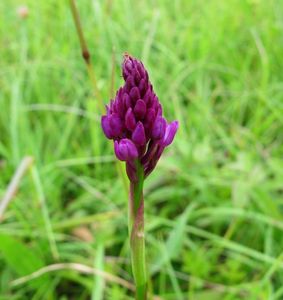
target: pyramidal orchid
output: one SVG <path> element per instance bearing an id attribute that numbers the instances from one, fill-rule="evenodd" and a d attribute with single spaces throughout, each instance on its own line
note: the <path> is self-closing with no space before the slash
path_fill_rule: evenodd
<path id="1" fill-rule="evenodd" d="M 136 288 L 136 299 L 141 300 L 147 299 L 147 280 L 145 264 L 144 225 L 144 212 L 143 183 L 145 178 L 152 172 L 166 147 L 171 144 L 178 129 L 178 122 L 174 121 L 169 124 L 164 117 L 162 111 L 162 107 L 154 91 L 147 72 L 142 62 L 134 58 L 127 54 L 125 54 L 122 66 L 122 73 L 125 83 L 117 92 L 115 97 L 106 108 L 106 115 L 102 116 L 101 121 L 102 128 L 106 137 L 114 141 L 114 151 L 118 160 L 125 161 L 127 174 L 130 182 L 129 205 L 129 226 L 131 250 L 132 267 Z"/>

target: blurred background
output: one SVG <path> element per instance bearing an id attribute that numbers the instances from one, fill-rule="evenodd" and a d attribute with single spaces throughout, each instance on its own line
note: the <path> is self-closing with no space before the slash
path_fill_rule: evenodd
<path id="1" fill-rule="evenodd" d="M 243 299 L 258 300 L 278 300 L 283 299 L 283 108 L 283 0 L 243 0 L 175 0 L 82 0 L 77 3 L 96 78 L 99 95 L 95 91 L 82 58 L 78 38 L 70 10 L 69 1 L 4 0 L 0 2 L 0 204 L 0 299 L 81 299 L 133 299 L 127 225 L 127 191 L 115 163 L 112 142 L 105 139 L 100 127 L 101 108 L 98 104 L 98 97 L 106 104 L 122 82 L 120 67 L 123 53 L 127 51 L 144 62 L 168 120 L 179 119 L 180 129 L 173 144 L 168 148 L 154 172 L 147 180 L 145 186 L 146 239 L 148 268 L 151 279 L 150 288 L 156 299 L 229 300 Z"/>

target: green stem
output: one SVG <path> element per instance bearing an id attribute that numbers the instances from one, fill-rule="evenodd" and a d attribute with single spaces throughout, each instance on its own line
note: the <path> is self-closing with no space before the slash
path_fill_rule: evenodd
<path id="1" fill-rule="evenodd" d="M 143 171 L 139 163 L 137 163 L 137 175 L 138 179 L 136 183 L 131 182 L 130 186 L 129 209 L 129 229 L 130 237 L 131 255 L 132 267 L 136 288 L 136 300 L 147 300 L 147 277 L 146 273 L 145 252 L 144 227 L 144 209 L 143 188 L 144 176 Z"/>

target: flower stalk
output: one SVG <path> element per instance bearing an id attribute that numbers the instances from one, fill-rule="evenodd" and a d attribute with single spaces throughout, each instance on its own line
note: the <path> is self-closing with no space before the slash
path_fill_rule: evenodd
<path id="1" fill-rule="evenodd" d="M 171 144 L 174 138 L 178 128 L 178 122 L 174 121 L 169 124 L 163 116 L 162 107 L 149 79 L 148 73 L 141 61 L 140 61 L 125 53 L 122 69 L 122 73 L 125 83 L 117 92 L 115 97 L 106 108 L 106 115 L 102 116 L 101 121 L 102 128 L 106 137 L 114 141 L 114 151 L 118 160 L 126 162 L 126 169 L 128 178 L 130 182 L 129 205 L 129 230 L 131 253 L 132 269 L 136 287 L 136 300 L 147 300 L 147 280 L 145 256 L 144 213 L 144 208 L 143 187 L 144 181 L 154 169 L 165 148 Z"/>
<path id="2" fill-rule="evenodd" d="M 144 205 L 143 190 L 144 176 L 143 172 L 142 167 L 138 165 L 140 162 L 136 162 L 137 167 L 138 171 L 138 179 L 136 183 L 130 183 L 129 208 L 129 230 L 131 253 L 131 257 L 132 267 L 136 288 L 136 300 L 143 300 L 147 299 L 147 279 L 146 270 L 145 247 L 144 220 Z"/>

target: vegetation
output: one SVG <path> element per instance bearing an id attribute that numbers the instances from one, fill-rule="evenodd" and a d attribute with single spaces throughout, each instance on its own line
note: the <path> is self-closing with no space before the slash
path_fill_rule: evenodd
<path id="1" fill-rule="evenodd" d="M 153 174 L 145 182 L 145 204 L 147 259 L 150 278 L 149 290 L 155 295 L 155 299 L 232 300 L 244 299 L 257 300 L 283 300 L 283 205 L 283 82 L 283 52 L 282 47 L 283 25 L 283 1 L 243 0 L 217 1 L 191 0 L 108 1 L 77 1 L 101 98 L 105 104 L 122 81 L 119 64 L 125 51 L 141 59 L 147 68 L 168 120 L 179 119 L 180 128 L 173 144 L 165 153 Z M 0 299 L 48 299 L 53 300 L 62 299 L 133 299 L 132 283 L 127 226 L 127 191 L 114 159 L 112 143 L 104 138 L 100 125 L 101 108 L 80 53 L 80 47 L 68 1 L 47 1 L 25 0 L 29 16 L 21 17 L 17 11 L 22 2 L 18 0 L 0 1 L 1 18 L 0 23 L 0 201 L 5 194 L 10 181 L 24 156 L 32 156 L 35 160 L 20 181 L 16 193 L 6 209 L 0 225 Z M 115 81 L 111 73 L 114 60 Z"/>

